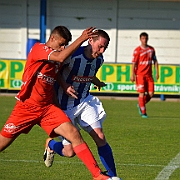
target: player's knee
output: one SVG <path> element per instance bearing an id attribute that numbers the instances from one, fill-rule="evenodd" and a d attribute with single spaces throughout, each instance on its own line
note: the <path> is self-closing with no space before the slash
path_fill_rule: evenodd
<path id="1" fill-rule="evenodd" d="M 139 92 L 139 97 L 143 97 L 142 98 L 144 97 L 144 92 Z"/>
<path id="2" fill-rule="evenodd" d="M 69 157 L 70 158 L 75 156 L 75 153 L 71 143 L 67 143 L 67 142 L 65 139 L 63 142 L 64 148 L 62 149 L 62 153 L 65 157 Z"/>
<path id="3" fill-rule="evenodd" d="M 149 93 L 150 98 L 152 98 L 154 94 L 152 91 L 151 93 Z"/>
<path id="4" fill-rule="evenodd" d="M 2 145 L 0 141 L 0 152 L 1 152 L 6 149 L 7 146 L 6 145 Z"/>
<path id="5" fill-rule="evenodd" d="M 101 133 L 98 133 L 98 136 L 101 141 L 105 141 L 105 136 L 103 132 L 99 132 Z"/>
<path id="6" fill-rule="evenodd" d="M 68 153 L 67 151 L 66 157 L 69 157 L 70 158 L 75 156 L 76 154 L 75 155 L 74 151 L 69 151 Z"/>
<path id="7" fill-rule="evenodd" d="M 97 146 L 100 147 L 105 145 L 106 143 L 105 137 L 103 132 L 99 133 L 98 133 L 96 138 L 94 138 L 94 140 Z"/>
<path id="8" fill-rule="evenodd" d="M 6 138 L 0 134 L 0 152 L 1 152 L 7 148 L 14 140 L 16 138 L 12 139 L 14 138 Z"/>
<path id="9" fill-rule="evenodd" d="M 74 150 L 73 150 L 72 146 L 67 148 L 66 145 L 63 150 L 63 155 L 70 158 L 75 156 Z"/>

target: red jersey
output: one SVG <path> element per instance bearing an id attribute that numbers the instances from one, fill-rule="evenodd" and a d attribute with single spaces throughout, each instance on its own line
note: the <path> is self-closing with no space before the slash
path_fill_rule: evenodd
<path id="1" fill-rule="evenodd" d="M 152 61 L 156 61 L 156 57 L 154 48 L 150 46 L 148 46 L 145 48 L 144 48 L 140 46 L 139 46 L 134 50 L 133 55 L 133 57 L 132 62 L 137 64 L 136 68 L 135 69 L 135 74 L 137 75 L 141 75 L 152 76 Z"/>
<path id="2" fill-rule="evenodd" d="M 49 57 L 52 52 L 54 52 L 54 50 L 48 47 L 44 44 L 38 43 L 36 43 L 32 48 L 28 56 L 28 58 L 25 67 L 22 80 L 23 84 L 20 91 L 17 95 L 16 98 L 21 101 L 27 101 L 34 104 L 41 105 L 46 105 L 53 102 L 52 101 L 53 91 L 55 79 L 56 79 L 58 71 L 60 70 L 60 63 L 58 62 L 53 61 L 49 60 Z"/>

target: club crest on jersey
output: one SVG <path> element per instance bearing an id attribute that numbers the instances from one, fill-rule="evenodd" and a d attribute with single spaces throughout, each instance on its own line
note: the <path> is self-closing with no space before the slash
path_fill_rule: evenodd
<path id="1" fill-rule="evenodd" d="M 73 76 L 72 79 L 72 81 L 77 82 L 83 83 L 90 82 L 92 81 L 93 77 L 94 76 Z"/>
<path id="2" fill-rule="evenodd" d="M 96 65 L 91 65 L 91 70 L 94 71 L 96 67 L 94 66 Z"/>
<path id="3" fill-rule="evenodd" d="M 141 90 L 144 89 L 144 85 L 142 84 L 138 84 L 140 85 L 137 85 L 136 89 L 137 87 L 137 90 Z"/>
<path id="4" fill-rule="evenodd" d="M 10 133 L 15 133 L 16 131 L 19 127 L 14 125 L 13 123 L 9 123 L 9 124 L 4 125 L 4 131 Z"/>

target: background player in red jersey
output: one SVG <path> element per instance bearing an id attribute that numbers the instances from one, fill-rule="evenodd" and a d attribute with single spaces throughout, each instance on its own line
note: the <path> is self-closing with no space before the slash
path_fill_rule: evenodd
<path id="1" fill-rule="evenodd" d="M 154 64 L 156 72 L 156 79 L 158 79 L 159 78 L 158 61 L 157 62 L 155 51 L 153 47 L 148 45 L 147 43 L 148 41 L 148 35 L 146 32 L 142 32 L 140 35 L 140 37 L 141 45 L 136 48 L 133 53 L 132 66 L 132 74 L 130 79 L 133 83 L 136 79 L 136 88 L 138 93 L 139 91 L 139 97 L 138 101 L 139 103 L 137 105 L 139 113 L 143 118 L 147 118 L 148 117 L 146 113 L 146 108 L 145 104 L 148 103 L 153 96 L 154 94 L 154 81 L 152 75 L 152 62 L 154 62 Z"/>
<path id="2" fill-rule="evenodd" d="M 16 96 L 17 100 L 16 104 L 10 116 L 6 122 L 0 133 L 0 151 L 2 151 L 8 147 L 21 133 L 28 133 L 36 124 L 46 131 L 47 135 L 51 137 L 55 137 L 61 135 L 68 139 L 72 144 L 74 151 L 79 159 L 84 163 L 91 173 L 94 180 L 106 180 L 110 179 L 109 176 L 103 175 L 97 163 L 88 147 L 84 141 L 76 128 L 72 125 L 71 121 L 62 110 L 53 103 L 54 85 L 55 80 L 56 82 L 57 75 L 60 70 L 62 62 L 68 57 L 86 40 L 94 35 L 92 27 L 87 29 L 83 31 L 82 35 L 75 40 L 72 44 L 65 49 L 65 47 L 71 39 L 71 33 L 66 27 L 62 26 L 57 26 L 51 33 L 50 37 L 45 44 L 37 43 L 33 46 L 28 56 L 22 80 L 23 80 L 23 84 L 20 91 Z"/>

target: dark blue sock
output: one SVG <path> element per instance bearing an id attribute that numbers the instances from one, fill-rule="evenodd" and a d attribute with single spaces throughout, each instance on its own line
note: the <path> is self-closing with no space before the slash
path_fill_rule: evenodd
<path id="1" fill-rule="evenodd" d="M 62 152 L 62 150 L 64 147 L 62 143 L 63 142 L 58 142 L 54 140 L 50 140 L 48 145 L 51 150 L 52 150 L 61 156 L 64 156 Z"/>
<path id="2" fill-rule="evenodd" d="M 116 176 L 116 170 L 113 156 L 111 147 L 110 147 L 108 143 L 104 146 L 100 147 L 98 147 L 98 153 L 100 157 L 100 159 L 102 163 L 108 172 L 108 175 L 112 177 L 112 176 Z"/>

